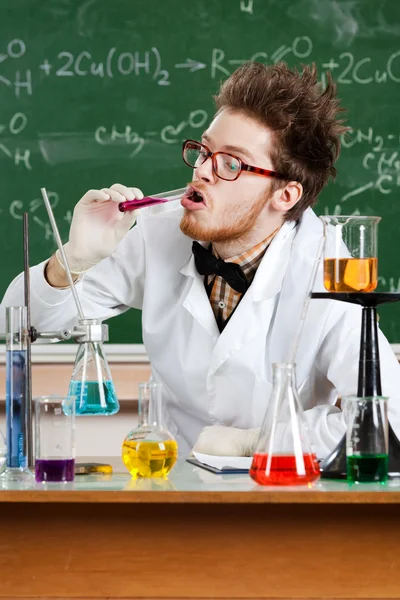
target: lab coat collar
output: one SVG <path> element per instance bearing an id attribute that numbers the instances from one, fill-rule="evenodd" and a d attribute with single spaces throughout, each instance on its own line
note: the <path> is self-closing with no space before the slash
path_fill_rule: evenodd
<path id="1" fill-rule="evenodd" d="M 268 331 L 276 305 L 276 297 L 281 288 L 284 274 L 286 269 L 295 232 L 295 222 L 286 222 L 282 227 L 271 243 L 261 262 L 251 285 L 242 299 L 235 312 L 219 337 L 213 352 L 209 372 L 209 376 L 214 374 L 226 361 L 249 344 L 261 332 Z"/>
<path id="2" fill-rule="evenodd" d="M 190 246 L 190 253 L 182 265 L 179 272 L 186 276 L 193 277 L 199 275 L 196 268 L 195 264 L 194 257 L 192 250 L 192 246 Z M 198 241 L 203 247 L 207 248 L 209 244 L 208 242 L 204 242 Z"/>
<path id="3" fill-rule="evenodd" d="M 292 354 L 294 340 L 299 327 L 304 305 L 309 289 L 310 279 L 323 233 L 323 224 L 311 209 L 307 209 L 302 215 L 293 244 L 293 253 L 286 270 L 281 289 L 280 300 L 274 320 L 279 323 L 279 327 L 274 327 L 271 336 L 271 363 L 284 362 L 293 359 Z M 318 344 L 319 340 L 312 333 L 315 314 L 320 308 L 320 300 L 310 300 L 306 317 L 295 359 L 298 388 L 303 385 L 309 369 L 309 356 L 313 356 L 312 343 Z M 321 260 L 313 288 L 314 291 L 324 291 L 323 282 L 322 264 Z"/>
<path id="4" fill-rule="evenodd" d="M 219 336 L 219 330 L 204 284 L 204 277 L 198 273 L 195 264 L 194 255 L 190 251 L 190 255 L 180 269 L 180 273 L 192 279 L 188 292 L 184 301 L 183 306 L 199 323 L 209 334 L 215 337 Z"/>
<path id="5" fill-rule="evenodd" d="M 281 288 L 284 275 L 290 255 L 292 243 L 296 230 L 296 222 L 288 222 L 283 224 L 264 256 L 253 281 L 223 332 L 219 333 L 214 314 L 208 297 L 205 290 L 203 277 L 198 274 L 192 252 L 179 271 L 183 274 L 193 279 L 183 305 L 204 328 L 211 335 L 215 337 L 216 343 L 212 354 L 209 375 L 211 375 L 219 368 L 235 353 L 239 351 L 262 331 L 267 329 L 272 317 L 275 305 L 275 299 Z"/>
<path id="6" fill-rule="evenodd" d="M 296 222 L 290 221 L 283 224 L 279 231 L 274 237 L 265 254 L 258 268 L 250 288 L 253 301 L 260 301 L 269 297 L 275 296 L 279 291 L 281 287 L 287 263 L 290 255 L 291 245 L 291 241 L 294 237 Z M 183 275 L 195 278 L 203 277 L 198 275 L 192 251 L 179 270 Z M 208 247 L 209 242 L 198 242 L 204 247 Z"/>
<path id="7" fill-rule="evenodd" d="M 296 221 L 290 221 L 284 223 L 273 239 L 264 256 L 258 268 L 251 286 L 250 287 L 253 302 L 259 302 L 275 296 L 280 291 L 291 251 L 292 244 L 296 231 Z"/>

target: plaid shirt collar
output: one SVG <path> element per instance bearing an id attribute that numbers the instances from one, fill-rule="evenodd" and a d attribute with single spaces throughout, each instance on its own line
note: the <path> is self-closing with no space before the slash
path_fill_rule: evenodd
<path id="1" fill-rule="evenodd" d="M 211 275 L 205 278 L 205 287 L 220 331 L 222 331 L 231 316 L 238 305 L 243 295 L 231 288 L 227 282 L 220 276 Z M 258 267 L 268 247 L 279 228 L 264 240 L 252 248 L 238 255 L 229 258 L 226 262 L 233 262 L 240 265 L 250 285 L 255 275 Z M 213 247 L 212 251 L 215 256 L 219 258 L 218 254 Z"/>
<path id="2" fill-rule="evenodd" d="M 275 236 L 279 229 L 278 227 L 276 230 L 265 239 L 252 248 L 240 254 L 233 256 L 226 260 L 226 262 L 230 262 L 238 264 L 241 266 L 244 273 L 249 282 L 251 282 L 264 255 L 274 236 Z M 213 245 L 212 248 L 212 253 L 218 258 L 220 258 Z"/>

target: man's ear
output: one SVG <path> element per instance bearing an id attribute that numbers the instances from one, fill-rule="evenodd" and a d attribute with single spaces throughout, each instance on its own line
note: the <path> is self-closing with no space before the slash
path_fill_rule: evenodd
<path id="1" fill-rule="evenodd" d="M 273 195 L 271 200 L 271 204 L 274 209 L 285 213 L 289 211 L 292 207 L 296 205 L 301 198 L 303 193 L 303 189 L 302 184 L 296 181 L 291 181 L 283 188 L 278 189 Z"/>

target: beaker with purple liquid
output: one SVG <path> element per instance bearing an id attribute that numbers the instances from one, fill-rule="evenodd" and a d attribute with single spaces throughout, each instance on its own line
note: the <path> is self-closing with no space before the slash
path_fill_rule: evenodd
<path id="1" fill-rule="evenodd" d="M 35 478 L 37 482 L 42 483 L 54 482 L 59 483 L 73 482 L 74 478 L 75 454 L 75 396 L 43 396 L 35 398 Z"/>

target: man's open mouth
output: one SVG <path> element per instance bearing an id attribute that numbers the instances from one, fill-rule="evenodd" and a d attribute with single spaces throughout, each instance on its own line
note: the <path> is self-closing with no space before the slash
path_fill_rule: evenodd
<path id="1" fill-rule="evenodd" d="M 195 188 L 194 186 L 190 185 L 187 188 L 185 193 L 181 200 L 181 205 L 186 209 L 190 211 L 196 211 L 203 210 L 207 208 L 207 199 L 203 193 Z"/>
<path id="2" fill-rule="evenodd" d="M 192 187 L 189 187 L 186 197 L 190 200 L 197 203 L 203 203 L 205 204 L 203 195 L 198 191 Z"/>

